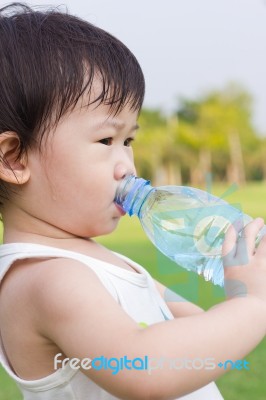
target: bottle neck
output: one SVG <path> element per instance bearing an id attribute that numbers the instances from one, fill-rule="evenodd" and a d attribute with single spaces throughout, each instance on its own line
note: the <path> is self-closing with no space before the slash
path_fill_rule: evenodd
<path id="1" fill-rule="evenodd" d="M 130 175 L 125 177 L 119 186 L 116 193 L 115 202 L 122 207 L 125 212 L 130 215 L 138 215 L 145 200 L 149 193 L 155 189 L 150 185 L 150 181 L 148 181 L 142 178 L 139 178 L 133 175 Z"/>

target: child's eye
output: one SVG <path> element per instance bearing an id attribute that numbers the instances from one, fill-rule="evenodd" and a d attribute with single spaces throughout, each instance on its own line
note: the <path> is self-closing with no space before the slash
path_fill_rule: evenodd
<path id="1" fill-rule="evenodd" d="M 111 137 L 107 137 L 109 138 L 106 138 L 99 140 L 99 143 L 103 144 L 107 146 L 111 146 L 113 143 L 113 138 Z M 135 139 L 131 138 L 127 138 L 124 142 L 124 146 L 129 147 L 130 147 L 132 142 Z"/>
<path id="2" fill-rule="evenodd" d="M 105 138 L 100 140 L 99 142 L 107 146 L 113 145 L 112 144 L 113 139 L 110 137 L 109 138 Z"/>
<path id="3" fill-rule="evenodd" d="M 124 146 L 129 147 L 131 146 L 131 143 L 135 140 L 133 138 L 129 138 L 125 140 L 124 145 Z"/>

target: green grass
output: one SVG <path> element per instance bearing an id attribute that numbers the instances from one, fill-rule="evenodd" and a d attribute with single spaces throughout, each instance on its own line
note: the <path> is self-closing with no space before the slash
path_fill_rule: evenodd
<path id="1" fill-rule="evenodd" d="M 16 385 L 6 373 L 3 369 L 4 368 L 0 367 L 0 400 L 21 400 L 23 399 L 22 395 Z"/>
<path id="2" fill-rule="evenodd" d="M 211 285 L 205 282 L 200 278 L 179 268 L 159 253 L 149 241 L 146 237 L 137 218 L 124 217 L 121 222 L 117 230 L 111 236 L 99 238 L 99 241 L 111 249 L 126 255 L 142 265 L 156 278 L 172 289 L 177 291 L 188 299 L 195 302 L 206 309 L 224 299 L 222 290 Z M 266 339 L 264 339 L 256 349 L 245 358 L 250 364 L 250 371 L 231 371 L 218 380 L 217 384 L 223 395 L 226 400 L 233 400 L 237 399 L 246 400 L 265 400 L 266 396 L 265 381 L 266 353 Z M 266 184 L 251 183 L 246 186 L 236 190 L 224 198 L 230 203 L 240 205 L 244 212 L 254 217 L 261 216 L 266 219 L 266 208 L 265 204 L 266 194 Z M 0 367 L 0 400 L 21 400 L 22 398 L 15 385 Z M 228 190 L 228 186 L 216 185 L 213 190 L 213 194 L 220 195 Z"/>

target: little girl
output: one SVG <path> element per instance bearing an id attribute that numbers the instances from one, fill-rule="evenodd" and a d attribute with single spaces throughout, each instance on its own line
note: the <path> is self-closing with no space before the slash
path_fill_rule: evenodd
<path id="1" fill-rule="evenodd" d="M 4 243 L 0 248 L 0 303 L 1 363 L 20 388 L 26 400 L 68 400 L 155 399 L 217 400 L 223 398 L 213 381 L 226 371 L 217 364 L 228 359 L 235 360 L 242 359 L 263 339 L 266 329 L 266 240 L 262 241 L 255 254 L 255 238 L 264 221 L 258 219 L 247 226 L 238 242 L 234 228 L 229 229 L 223 248 L 226 266 L 235 265 L 224 269 L 227 285 L 227 300 L 204 312 L 189 302 L 164 302 L 163 295 L 165 288 L 153 279 L 144 268 L 122 255 L 113 253 L 95 242 L 92 238 L 113 232 L 123 214 L 114 201 L 116 189 L 126 174 L 136 174 L 131 144 L 136 135 L 137 121 L 144 95 L 144 78 L 137 60 L 121 42 L 101 29 L 75 17 L 55 10 L 38 12 L 24 5 L 15 3 L 0 10 L 0 178 L 1 210 L 4 227 Z M 243 250 L 248 251 L 249 263 L 241 267 Z"/>

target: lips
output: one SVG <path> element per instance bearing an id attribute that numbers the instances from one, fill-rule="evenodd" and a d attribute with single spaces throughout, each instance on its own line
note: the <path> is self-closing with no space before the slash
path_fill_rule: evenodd
<path id="1" fill-rule="evenodd" d="M 116 207 L 121 215 L 122 216 L 126 214 L 126 213 L 121 206 L 115 203 Z"/>

